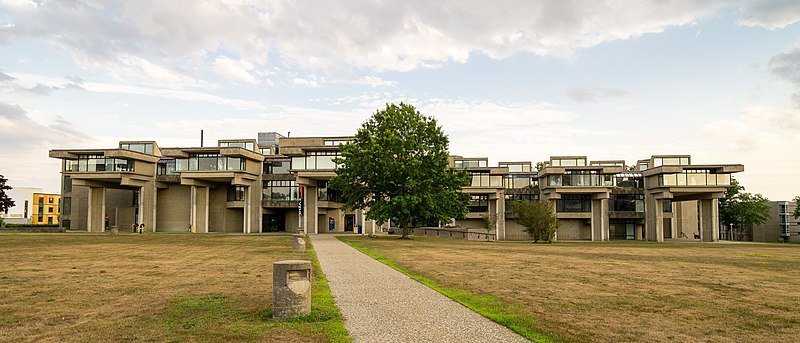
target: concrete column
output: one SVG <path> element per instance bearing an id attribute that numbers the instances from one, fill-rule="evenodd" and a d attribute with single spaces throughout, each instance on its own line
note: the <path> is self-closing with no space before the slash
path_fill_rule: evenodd
<path id="1" fill-rule="evenodd" d="M 549 201 L 553 210 L 553 212 L 557 214 L 556 207 L 557 209 L 556 203 L 557 199 L 550 199 Z M 555 233 L 552 241 L 555 242 L 558 240 L 558 228 L 556 228 L 556 232 Z"/>
<path id="2" fill-rule="evenodd" d="M 591 226 L 592 226 L 591 237 L 592 241 L 608 241 L 610 236 L 609 227 L 608 199 L 603 198 L 601 199 L 592 199 L 592 209 Z"/>
<path id="3" fill-rule="evenodd" d="M 243 233 L 250 233 L 250 222 L 251 222 L 249 214 L 250 210 L 250 199 L 249 195 L 250 191 L 250 186 L 245 187 L 243 214 Z"/>
<path id="4" fill-rule="evenodd" d="M 506 240 L 506 230 L 505 211 L 506 213 L 505 205 L 505 201 L 504 192 L 501 192 L 498 197 L 497 204 L 497 222 L 496 233 L 497 235 L 496 240 Z"/>
<path id="5" fill-rule="evenodd" d="M 304 211 L 303 225 L 306 233 L 311 233 L 318 234 L 318 206 L 317 202 L 318 196 L 318 186 L 311 186 L 305 185 L 304 190 L 303 213 Z"/>
<path id="6" fill-rule="evenodd" d="M 139 202 L 140 224 L 145 223 L 145 230 L 152 232 L 156 232 L 157 214 L 156 212 L 157 208 L 157 188 L 154 181 L 149 181 L 145 186 L 141 187 L 139 193 L 140 197 Z"/>
<path id="7" fill-rule="evenodd" d="M 88 196 L 87 230 L 90 232 L 103 232 L 105 228 L 104 226 L 106 209 L 105 208 L 105 187 L 91 187 L 90 186 Z"/>
<path id="8" fill-rule="evenodd" d="M 191 210 L 191 220 L 192 224 L 195 228 L 195 232 L 200 233 L 208 233 L 208 221 L 209 199 L 210 192 L 208 187 L 202 187 L 192 186 L 192 190 L 191 195 L 192 199 Z"/>
<path id="9" fill-rule="evenodd" d="M 702 242 L 717 242 L 719 239 L 719 222 L 718 203 L 718 199 L 706 199 L 699 201 L 700 205 L 700 233 Z"/>
<path id="10" fill-rule="evenodd" d="M 646 240 L 649 241 L 664 242 L 663 227 L 663 221 L 664 217 L 663 206 L 663 200 L 654 197 L 648 194 L 645 195 L 646 227 Z"/>

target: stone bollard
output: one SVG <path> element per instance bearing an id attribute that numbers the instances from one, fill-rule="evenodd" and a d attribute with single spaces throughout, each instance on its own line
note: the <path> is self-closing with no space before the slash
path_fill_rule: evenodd
<path id="1" fill-rule="evenodd" d="M 286 318 L 305 315 L 309 315 L 311 308 L 311 262 L 302 260 L 289 260 L 285 261 L 278 261 L 273 263 L 273 301 L 272 314 L 273 318 Z"/>
<path id="2" fill-rule="evenodd" d="M 304 252 L 305 250 L 305 236 L 302 234 L 293 234 L 292 237 L 292 251 L 295 252 Z"/>
<path id="3" fill-rule="evenodd" d="M 111 227 L 109 233 L 113 236 L 118 235 L 119 233 L 118 227 Z"/>

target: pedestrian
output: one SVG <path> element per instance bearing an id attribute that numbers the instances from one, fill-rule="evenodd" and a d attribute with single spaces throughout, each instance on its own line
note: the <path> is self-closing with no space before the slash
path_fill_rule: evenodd
<path id="1" fill-rule="evenodd" d="M 142 234 L 145 228 L 145 224 L 143 222 L 141 225 L 140 223 L 139 230 L 139 234 Z"/>
<path id="2" fill-rule="evenodd" d="M 130 227 L 131 234 L 132 233 L 136 233 L 138 226 L 136 223 L 132 223 Z"/>
<path id="3" fill-rule="evenodd" d="M 108 215 L 109 214 L 106 214 L 104 220 L 104 227 L 106 231 L 109 230 L 110 225 L 110 221 Z"/>
<path id="4" fill-rule="evenodd" d="M 329 231 L 334 231 L 335 227 L 335 219 L 333 217 L 329 217 Z"/>

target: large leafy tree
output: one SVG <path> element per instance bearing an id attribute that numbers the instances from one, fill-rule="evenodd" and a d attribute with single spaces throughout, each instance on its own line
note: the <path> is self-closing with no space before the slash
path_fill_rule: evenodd
<path id="1" fill-rule="evenodd" d="M 769 200 L 760 194 L 753 194 L 745 192 L 745 187 L 740 184 L 736 179 L 732 179 L 731 186 L 727 189 L 725 198 L 720 199 L 719 208 L 719 217 L 722 224 L 728 226 L 732 231 L 753 229 L 753 227 L 767 222 L 770 218 L 770 211 Z"/>
<path id="2" fill-rule="evenodd" d="M 0 175 L 0 212 L 6 212 L 15 205 L 15 202 L 7 195 L 6 190 L 10 190 L 13 188 L 7 185 L 8 180 L 2 175 Z M 0 224 L 2 221 L 0 218 Z"/>
<path id="3" fill-rule="evenodd" d="M 512 209 L 517 217 L 516 222 L 524 227 L 526 232 L 530 235 L 534 242 L 543 241 L 548 243 L 552 241 L 558 227 L 558 221 L 557 216 L 553 207 L 548 201 L 532 201 L 527 200 L 512 203 Z"/>
<path id="4" fill-rule="evenodd" d="M 795 201 L 796 206 L 793 213 L 793 217 L 796 219 L 800 218 L 800 196 L 796 196 L 793 200 L 794 203 Z"/>
<path id="5" fill-rule="evenodd" d="M 388 104 L 385 109 L 376 111 L 359 129 L 353 141 L 342 146 L 342 157 L 335 161 L 340 164 L 335 177 L 330 182 L 331 187 L 340 191 L 347 208 L 367 210 L 366 217 L 382 224 L 389 220 L 396 222 L 402 230 L 402 238 L 408 238 L 408 230 L 410 226 L 439 221 L 449 221 L 455 218 L 462 218 L 467 214 L 468 195 L 461 192 L 461 188 L 469 183 L 469 177 L 466 172 L 448 168 L 449 140 L 434 118 L 423 115 L 411 105 L 400 103 L 399 105 Z"/>

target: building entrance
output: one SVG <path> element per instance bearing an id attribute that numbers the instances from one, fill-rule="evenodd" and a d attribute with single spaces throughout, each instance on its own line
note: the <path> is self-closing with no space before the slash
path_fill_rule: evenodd
<path id="1" fill-rule="evenodd" d="M 355 221 L 355 215 L 353 214 L 349 214 L 345 215 L 345 224 L 344 231 L 347 232 L 352 232 L 354 231 Z"/>
<path id="2" fill-rule="evenodd" d="M 277 214 L 262 214 L 262 232 L 278 232 L 285 231 L 285 219 L 283 213 Z"/>

